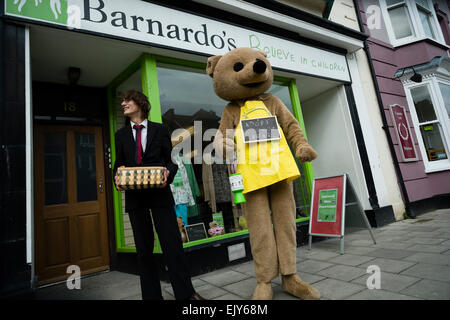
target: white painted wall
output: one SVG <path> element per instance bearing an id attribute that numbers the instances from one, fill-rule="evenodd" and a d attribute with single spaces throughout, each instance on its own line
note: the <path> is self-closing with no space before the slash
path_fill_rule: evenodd
<path id="1" fill-rule="evenodd" d="M 359 31 L 359 26 L 355 8 L 353 0 L 335 0 L 329 15 L 329 20 L 355 30 Z"/>
<path id="2" fill-rule="evenodd" d="M 324 92 L 317 96 L 306 101 L 302 102 L 302 111 L 308 137 L 308 141 L 317 151 L 319 155 L 317 159 L 313 161 L 315 177 L 319 177 L 330 176 L 348 173 L 360 201 L 364 209 L 368 210 L 372 209 L 368 200 L 368 193 L 361 163 L 359 153 L 344 89 L 342 85 Z M 301 82 L 296 85 L 301 91 Z"/>

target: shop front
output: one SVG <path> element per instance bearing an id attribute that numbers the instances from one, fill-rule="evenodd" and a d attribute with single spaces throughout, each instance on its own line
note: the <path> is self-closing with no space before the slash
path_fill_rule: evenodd
<path id="1" fill-rule="evenodd" d="M 362 135 L 358 129 L 358 116 L 355 108 L 361 93 L 354 95 L 355 63 L 347 60 L 351 51 L 363 47 L 360 39 L 340 35 L 341 40 L 336 40 L 333 31 L 322 31 L 321 40 L 300 41 L 286 31 L 286 36 L 279 36 L 284 32 L 250 19 L 240 22 L 237 15 L 203 14 L 209 8 L 201 4 L 195 13 L 182 5 L 170 8 L 153 2 L 131 1 L 57 1 L 61 6 L 53 8 L 47 3 L 37 5 L 33 2 L 5 0 L 2 22 L 23 35 L 24 53 L 26 158 L 27 180 L 26 239 L 26 254 L 34 287 L 68 279 L 67 268 L 71 265 L 79 266 L 83 275 L 110 269 L 128 269 L 136 251 L 123 193 L 117 191 L 112 184 L 112 169 L 115 159 L 114 132 L 126 124 L 120 104 L 122 94 L 130 89 L 142 91 L 148 96 L 151 104 L 149 119 L 166 125 L 171 133 L 175 159 L 180 168 L 176 184 L 171 186 L 176 202 L 176 211 L 186 227 L 187 241 L 183 244 L 195 273 L 200 273 L 251 258 L 248 234 L 241 208 L 234 204 L 226 165 L 204 161 L 213 154 L 212 142 L 226 102 L 214 94 L 211 78 L 205 72 L 207 58 L 212 55 L 223 54 L 237 47 L 250 47 L 265 51 L 274 69 L 275 79 L 270 92 L 279 97 L 298 120 L 311 145 L 318 151 L 319 157 L 314 162 L 301 164 L 296 161 L 302 176 L 293 183 L 297 210 L 297 241 L 299 245 L 306 242 L 310 208 L 311 189 L 313 178 L 348 173 L 364 209 L 371 212 L 374 186 Z M 222 234 L 211 236 L 208 232 L 214 221 L 224 229 Z M 162 253 L 156 236 L 155 252 Z M 185 138 L 180 147 L 179 133 Z M 313 24 L 308 32 L 317 31 Z M 331 45 L 322 42 L 329 37 Z"/>

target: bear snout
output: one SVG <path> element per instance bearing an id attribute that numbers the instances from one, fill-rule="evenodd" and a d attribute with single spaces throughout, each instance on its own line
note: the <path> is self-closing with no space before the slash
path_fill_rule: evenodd
<path id="1" fill-rule="evenodd" d="M 258 74 L 261 74 L 265 72 L 267 68 L 267 66 L 265 62 L 261 60 L 257 59 L 253 66 L 253 71 Z"/>

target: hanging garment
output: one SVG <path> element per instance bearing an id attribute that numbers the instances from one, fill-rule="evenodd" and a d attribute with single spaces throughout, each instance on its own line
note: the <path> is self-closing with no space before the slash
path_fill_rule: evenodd
<path id="1" fill-rule="evenodd" d="M 194 198 L 191 189 L 188 176 L 183 162 L 181 156 L 178 154 L 173 157 L 173 159 L 178 166 L 178 170 L 170 187 L 174 198 L 175 204 L 186 204 L 191 206 L 195 205 Z"/>
<path id="2" fill-rule="evenodd" d="M 242 131 L 241 122 L 244 119 L 250 119 L 261 118 L 271 116 L 270 112 L 262 101 L 247 101 L 240 111 L 241 112 L 240 121 L 235 131 L 235 137 L 238 157 L 237 172 L 242 174 L 244 186 L 243 194 L 266 187 L 280 181 L 286 180 L 289 182 L 301 176 L 300 173 L 287 143 L 283 132 L 278 124 L 278 128 L 281 138 L 278 140 L 254 143 L 244 143 L 244 139 Z"/>
<path id="3" fill-rule="evenodd" d="M 212 212 L 216 212 L 217 210 L 216 206 L 215 193 L 214 183 L 212 169 L 212 165 L 203 162 L 202 167 L 202 175 L 204 194 L 204 198 L 205 202 L 207 202 L 212 210 Z"/>
<path id="4" fill-rule="evenodd" d="M 188 210 L 186 205 L 184 204 L 177 204 L 179 205 L 175 205 L 175 209 L 176 215 L 177 217 L 181 217 L 184 225 L 188 225 L 188 221 L 187 216 Z"/>

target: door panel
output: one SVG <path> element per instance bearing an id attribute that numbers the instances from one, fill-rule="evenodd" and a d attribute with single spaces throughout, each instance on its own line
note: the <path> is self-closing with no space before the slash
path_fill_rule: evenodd
<path id="1" fill-rule="evenodd" d="M 65 279 L 70 275 L 66 273 L 68 265 L 79 265 L 82 274 L 104 270 L 109 268 L 109 256 L 106 209 L 106 199 L 103 188 L 104 180 L 104 168 L 103 147 L 101 127 L 55 126 L 44 126 L 36 125 L 35 130 L 35 233 L 36 255 L 36 272 L 39 284 L 49 283 Z"/>

